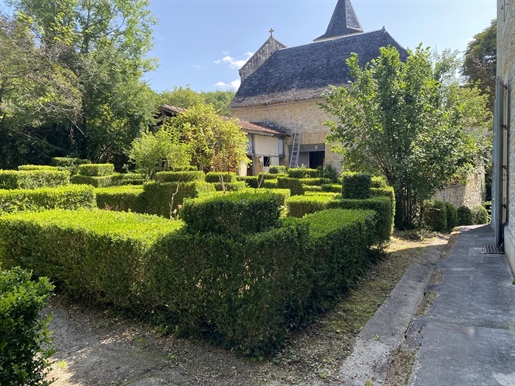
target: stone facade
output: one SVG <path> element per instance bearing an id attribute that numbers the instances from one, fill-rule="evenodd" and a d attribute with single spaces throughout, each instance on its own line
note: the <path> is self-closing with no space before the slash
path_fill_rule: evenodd
<path id="1" fill-rule="evenodd" d="M 513 98 L 513 86 L 515 79 L 515 7 L 512 0 L 498 0 L 497 35 L 497 75 L 502 84 L 506 86 L 506 90 L 504 93 L 504 110 L 501 116 L 497 116 L 496 119 L 500 124 L 505 125 L 505 129 L 508 133 L 507 150 L 508 181 L 506 199 L 502 202 L 507 204 L 507 214 L 505 215 L 507 222 L 504 227 L 504 248 L 509 260 L 513 274 L 515 275 L 515 136 L 510 134 L 511 130 L 515 127 L 515 102 Z"/>
<path id="2" fill-rule="evenodd" d="M 341 171 L 341 156 L 330 151 L 330 146 L 325 143 L 325 138 L 329 132 L 329 128 L 322 124 L 332 117 L 323 111 L 315 103 L 323 100 L 307 100 L 292 102 L 288 102 L 257 106 L 238 108 L 232 108 L 233 116 L 251 122 L 258 122 L 268 125 L 288 128 L 291 136 L 285 139 L 285 156 L 282 160 L 282 164 L 287 165 L 290 158 L 290 153 L 293 137 L 293 131 L 296 129 L 300 136 L 301 151 L 299 159 L 299 165 L 309 166 L 309 152 L 325 151 L 324 165 L 330 164 Z"/>
<path id="3" fill-rule="evenodd" d="M 242 82 L 264 63 L 273 53 L 282 48 L 287 47 L 271 36 L 245 64 L 239 71 L 240 77 Z"/>
<path id="4" fill-rule="evenodd" d="M 436 192 L 434 198 L 440 200 L 451 203 L 453 205 L 457 208 L 461 206 L 466 206 L 470 209 L 483 204 L 485 193 L 485 174 L 483 169 L 476 172 L 468 175 L 465 184 L 456 185 L 452 185 L 442 190 Z"/>

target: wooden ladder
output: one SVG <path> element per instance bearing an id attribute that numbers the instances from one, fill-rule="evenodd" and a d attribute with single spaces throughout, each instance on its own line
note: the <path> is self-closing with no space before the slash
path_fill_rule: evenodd
<path id="1" fill-rule="evenodd" d="M 292 168 L 297 168 L 298 166 L 300 147 L 300 132 L 298 132 L 296 128 L 293 135 L 292 151 L 291 149 L 289 167 Z"/>

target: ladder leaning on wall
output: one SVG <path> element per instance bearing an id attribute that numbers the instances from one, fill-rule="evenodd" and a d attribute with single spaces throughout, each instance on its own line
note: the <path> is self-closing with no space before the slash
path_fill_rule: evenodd
<path id="1" fill-rule="evenodd" d="M 298 167 L 299 156 L 300 148 L 300 132 L 298 132 L 296 128 L 293 134 L 292 150 L 291 148 L 291 150 L 289 166 L 290 168 L 294 168 Z"/>

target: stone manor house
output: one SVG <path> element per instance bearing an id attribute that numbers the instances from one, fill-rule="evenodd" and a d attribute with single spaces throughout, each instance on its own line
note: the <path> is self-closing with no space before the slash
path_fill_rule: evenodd
<path id="1" fill-rule="evenodd" d="M 330 148 L 324 141 L 329 129 L 322 124 L 331 117 L 321 110 L 315 103 L 323 101 L 322 95 L 330 85 L 341 86 L 351 81 L 346 61 L 353 53 L 358 53 L 361 66 L 379 56 L 379 47 L 394 46 L 399 50 L 402 58 L 407 58 L 407 51 L 395 41 L 385 29 L 364 33 L 350 0 L 338 0 L 326 32 L 309 44 L 289 48 L 274 38 L 272 29 L 268 39 L 255 53 L 240 70 L 241 84 L 230 106 L 233 116 L 276 132 L 278 136 L 266 137 L 267 143 L 262 143 L 265 137 L 249 135 L 249 156 L 253 162 L 253 170 L 248 170 L 249 174 L 262 170 L 267 171 L 267 166 L 274 165 L 304 166 L 314 168 L 329 164 L 341 170 L 341 159 L 337 154 L 331 153 Z"/>

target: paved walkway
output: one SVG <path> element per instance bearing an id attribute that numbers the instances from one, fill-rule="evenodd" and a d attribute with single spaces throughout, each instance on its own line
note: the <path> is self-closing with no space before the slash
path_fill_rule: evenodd
<path id="1" fill-rule="evenodd" d="M 435 269 L 436 283 L 428 286 L 426 292 L 436 293 L 436 298 L 429 307 L 426 314 L 416 318 L 411 329 L 413 334 L 420 334 L 420 345 L 417 358 L 409 385 L 418 386 L 478 385 L 485 386 L 515 386 L 515 287 L 505 254 L 488 254 L 485 247 L 494 245 L 494 234 L 489 226 L 463 228 L 458 238 L 449 258 L 439 259 Z"/>
<path id="2" fill-rule="evenodd" d="M 362 386 L 370 379 L 374 385 L 381 385 L 385 380 L 395 353 L 400 351 L 416 357 L 410 378 L 408 366 L 407 376 L 410 386 L 494 386 L 515 386 L 515 286 L 505 255 L 488 253 L 485 247 L 494 245 L 494 236 L 490 226 L 462 227 L 459 237 L 454 236 L 446 248 L 428 248 L 420 263 L 412 266 L 383 305 L 360 333 L 353 353 L 339 371 L 346 385 Z M 397 385 L 397 380 L 391 380 L 389 375 L 386 383 Z"/>

